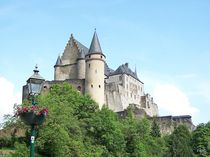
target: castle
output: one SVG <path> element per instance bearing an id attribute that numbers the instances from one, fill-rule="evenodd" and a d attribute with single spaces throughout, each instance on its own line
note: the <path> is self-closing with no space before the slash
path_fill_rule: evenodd
<path id="1" fill-rule="evenodd" d="M 98 103 L 100 108 L 104 105 L 106 105 L 115 112 L 119 112 L 124 110 L 131 104 L 136 106 L 139 108 L 144 109 L 147 115 L 152 116 L 158 115 L 158 108 L 153 99 L 149 94 L 145 94 L 144 89 L 144 83 L 138 78 L 136 70 L 132 71 L 129 67 L 128 63 L 123 64 L 119 66 L 116 70 L 110 69 L 106 62 L 106 57 L 101 48 L 99 40 L 95 30 L 92 40 L 91 44 L 89 49 L 74 38 L 72 34 L 63 52 L 62 56 L 58 56 L 56 63 L 54 67 L 54 81 L 66 81 L 70 83 L 83 94 L 88 94 Z"/>
<path id="2" fill-rule="evenodd" d="M 116 70 L 111 69 L 106 62 L 106 57 L 101 48 L 99 40 L 95 30 L 92 40 L 91 44 L 89 49 L 74 38 L 72 34 L 63 52 L 62 56 L 58 56 L 56 63 L 54 66 L 54 81 L 44 81 L 43 85 L 42 90 L 48 90 L 54 84 L 66 82 L 69 83 L 82 94 L 87 94 L 91 96 L 98 104 L 100 109 L 104 104 L 109 108 L 115 112 L 117 112 L 120 117 L 124 117 L 127 113 L 127 107 L 130 106 L 133 110 L 136 117 L 141 118 L 145 116 L 145 113 L 149 117 L 155 117 L 159 124 L 161 129 L 161 133 L 167 134 L 172 132 L 177 125 L 184 124 L 192 131 L 195 127 L 192 122 L 191 116 L 187 115 L 175 116 L 158 116 L 158 106 L 154 103 L 153 99 L 149 94 L 144 92 L 144 84 L 138 77 L 136 69 L 133 71 L 130 69 L 128 63 L 123 64 L 119 66 Z M 22 100 L 26 99 L 29 95 L 27 90 L 28 86 L 24 84 L 23 89 Z"/>

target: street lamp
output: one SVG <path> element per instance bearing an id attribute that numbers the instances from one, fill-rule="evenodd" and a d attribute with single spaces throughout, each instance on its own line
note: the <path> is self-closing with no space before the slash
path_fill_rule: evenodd
<path id="1" fill-rule="evenodd" d="M 30 97 L 31 97 L 33 107 L 35 104 L 36 106 L 35 97 L 36 95 L 40 94 L 42 87 L 43 83 L 45 80 L 40 74 L 39 76 L 39 71 L 37 66 L 36 64 L 34 71 L 33 69 L 34 73 L 27 81 L 28 91 Z M 30 148 L 30 157 L 34 157 L 34 154 L 35 150 L 34 152 L 35 142 L 35 137 L 36 133 L 35 128 L 35 124 L 31 124 L 31 131 Z"/>

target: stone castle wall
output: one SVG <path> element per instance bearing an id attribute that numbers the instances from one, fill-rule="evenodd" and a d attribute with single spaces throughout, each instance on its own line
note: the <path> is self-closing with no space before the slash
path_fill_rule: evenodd
<path id="1" fill-rule="evenodd" d="M 167 116 L 155 117 L 160 127 L 161 134 L 170 134 L 174 131 L 175 127 L 179 126 L 180 125 L 186 125 L 189 130 L 189 131 L 193 131 L 195 128 L 195 127 L 192 122 L 191 117 L 192 116 L 187 115 L 184 115 L 180 116 Z"/>

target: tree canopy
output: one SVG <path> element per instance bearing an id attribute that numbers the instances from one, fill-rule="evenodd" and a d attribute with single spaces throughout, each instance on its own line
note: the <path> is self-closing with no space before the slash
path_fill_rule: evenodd
<path id="1" fill-rule="evenodd" d="M 160 128 L 157 121 L 145 118 L 141 119 L 137 119 L 132 111 L 128 109 L 127 117 L 119 118 L 118 114 L 104 106 L 100 111 L 97 104 L 87 95 L 82 95 L 70 85 L 66 83 L 53 85 L 48 92 L 43 92 L 36 100 L 38 105 L 49 109 L 49 113 L 44 124 L 36 127 L 36 132 L 35 149 L 37 157 L 45 157 L 49 156 L 54 157 L 117 157 L 161 157 L 165 156 L 170 157 L 183 157 L 193 156 L 195 154 L 202 156 L 209 156 L 210 144 L 209 140 L 210 134 L 210 127 L 209 123 L 205 125 L 201 125 L 191 134 L 185 126 L 178 126 L 171 135 L 165 137 L 160 135 Z M 25 137 L 20 139 L 13 137 L 8 146 L 14 149 L 13 156 L 23 156 L 27 154 L 29 149 L 30 127 L 26 127 L 23 123 L 13 117 L 13 119 L 8 120 L 5 126 L 12 124 L 20 126 L 27 130 Z M 30 101 L 26 101 L 20 106 L 29 106 L 31 105 Z M 0 144 L 3 143 L 5 148 L 5 139 L 0 139 Z"/>

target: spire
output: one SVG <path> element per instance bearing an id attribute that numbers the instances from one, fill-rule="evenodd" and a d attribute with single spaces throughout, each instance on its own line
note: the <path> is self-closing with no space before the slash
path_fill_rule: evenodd
<path id="1" fill-rule="evenodd" d="M 92 40 L 88 54 L 89 53 L 102 53 L 101 46 L 100 45 L 96 31 L 96 28 L 92 39 Z"/>
<path id="2" fill-rule="evenodd" d="M 59 55 L 56 62 L 55 66 L 63 64 L 62 63 L 61 59 L 60 55 Z"/>

